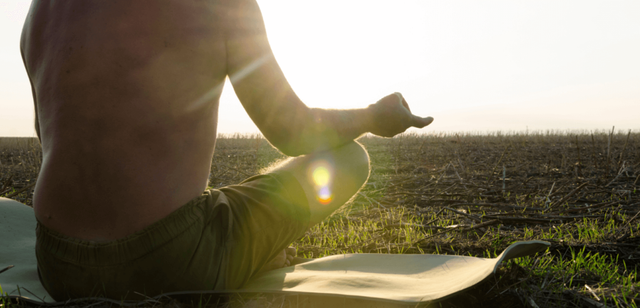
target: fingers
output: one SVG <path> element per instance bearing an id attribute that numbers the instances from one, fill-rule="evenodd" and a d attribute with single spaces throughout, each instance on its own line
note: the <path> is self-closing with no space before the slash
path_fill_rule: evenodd
<path id="1" fill-rule="evenodd" d="M 404 99 L 403 98 L 402 94 L 398 92 L 394 92 L 393 94 L 397 96 L 399 100 L 400 103 L 402 103 Z"/>
<path id="2" fill-rule="evenodd" d="M 432 123 L 434 119 L 431 117 L 425 117 L 425 118 L 417 116 L 412 114 L 412 121 L 411 125 L 415 127 L 422 128 Z M 410 112 L 411 112 L 407 102 L 406 101 L 403 97 L 401 93 L 397 92 L 393 93 L 398 97 L 400 103 Z"/>
<path id="3" fill-rule="evenodd" d="M 399 101 L 399 103 L 405 107 L 410 113 L 411 111 L 409 107 L 408 104 L 404 98 L 401 93 L 397 92 L 392 93 L 394 94 L 398 97 Z"/>
<path id="4" fill-rule="evenodd" d="M 418 128 L 422 128 L 432 123 L 434 119 L 431 117 L 425 117 L 425 118 L 414 115 L 412 115 L 413 118 L 412 123 L 411 125 Z"/>
<path id="5" fill-rule="evenodd" d="M 377 102 L 382 103 L 392 110 L 398 107 L 396 104 L 403 106 L 408 112 L 411 118 L 409 125 L 418 128 L 422 128 L 432 123 L 434 119 L 431 117 L 420 117 L 412 114 L 411 110 L 407 102 L 404 98 L 401 93 L 397 92 L 393 92 L 395 93 L 389 95 Z M 393 96 L 397 97 L 397 103 L 393 101 Z M 388 111 L 390 115 L 393 112 Z"/>
<path id="6" fill-rule="evenodd" d="M 285 251 L 286 257 L 285 262 L 285 266 L 290 266 L 292 263 L 297 253 L 296 249 L 293 247 L 287 247 L 289 248 L 285 248 L 284 253 Z"/>

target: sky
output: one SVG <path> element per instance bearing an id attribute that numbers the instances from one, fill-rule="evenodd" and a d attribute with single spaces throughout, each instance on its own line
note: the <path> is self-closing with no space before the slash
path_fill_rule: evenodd
<path id="1" fill-rule="evenodd" d="M 378 1 L 335 0 L 313 1 L 289 0 L 257 0 L 263 13 L 270 42 L 277 60 L 296 93 L 310 107 L 333 108 L 362 108 L 393 92 L 401 92 L 415 114 L 435 117 L 435 122 L 423 130 L 411 129 L 412 132 L 493 132 L 595 130 L 640 130 L 640 8 L 640 1 L 490 1 L 462 0 L 440 1 L 420 0 Z M 0 0 L 0 136 L 35 136 L 33 125 L 33 105 L 29 83 L 19 53 L 19 37 L 30 0 Z M 218 133 L 254 133 L 258 131 L 242 108 L 228 81 L 221 98 Z"/>

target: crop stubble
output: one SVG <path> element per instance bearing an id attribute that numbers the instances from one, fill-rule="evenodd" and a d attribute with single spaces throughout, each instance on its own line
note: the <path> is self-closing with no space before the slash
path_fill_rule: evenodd
<path id="1" fill-rule="evenodd" d="M 311 257 L 350 252 L 395 253 L 440 253 L 492 257 L 517 240 L 543 239 L 553 243 L 549 250 L 524 262 L 508 262 L 497 275 L 465 293 L 443 302 L 444 306 L 510 307 L 519 305 L 546 307 L 598 307 L 606 302 L 607 306 L 636 307 L 639 287 L 637 273 L 640 256 L 638 229 L 640 225 L 640 133 L 589 132 L 523 133 L 403 135 L 392 139 L 372 137 L 361 138 L 371 157 L 371 175 L 368 183 L 353 200 L 322 224 L 312 229 L 295 244 L 300 254 Z M 259 136 L 236 136 L 219 138 L 210 175 L 210 187 L 219 187 L 235 183 L 260 172 L 284 157 Z M 0 196 L 10 197 L 30 205 L 42 155 L 37 142 L 32 139 L 1 138 L 0 143 Z M 621 282 L 589 268 L 570 270 L 567 261 L 571 255 L 585 260 L 608 257 L 605 262 L 614 267 L 611 273 L 628 279 Z M 545 273 L 542 260 L 550 260 Z"/>

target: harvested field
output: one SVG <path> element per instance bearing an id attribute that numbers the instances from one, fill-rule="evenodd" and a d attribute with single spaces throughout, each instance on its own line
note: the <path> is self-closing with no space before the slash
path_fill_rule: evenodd
<path id="1" fill-rule="evenodd" d="M 372 167 L 369 182 L 351 202 L 295 243 L 300 256 L 315 257 L 344 253 L 415 253 L 449 254 L 494 257 L 514 241 L 538 239 L 551 242 L 552 246 L 544 253 L 507 262 L 496 275 L 468 291 L 439 303 L 443 307 L 637 307 L 640 300 L 640 281 L 638 275 L 640 254 L 640 132 L 546 132 L 542 133 L 523 133 L 403 135 L 392 139 L 365 137 L 360 139 L 370 153 Z M 218 139 L 209 185 L 216 187 L 237 183 L 285 157 L 257 136 Z M 41 155 L 37 142 L 2 138 L 0 142 L 0 194 L 31 205 L 33 185 L 37 177 Z M 290 305 L 287 298 L 261 297 L 263 306 L 280 307 Z"/>

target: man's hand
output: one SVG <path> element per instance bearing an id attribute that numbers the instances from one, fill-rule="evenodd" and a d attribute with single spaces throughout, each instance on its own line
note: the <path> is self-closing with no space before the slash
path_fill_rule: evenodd
<path id="1" fill-rule="evenodd" d="M 403 132 L 410 127 L 422 128 L 433 122 L 433 117 L 420 117 L 412 114 L 408 105 L 400 93 L 396 92 L 381 99 L 368 107 L 372 115 L 370 133 L 384 137 L 392 137 Z"/>

